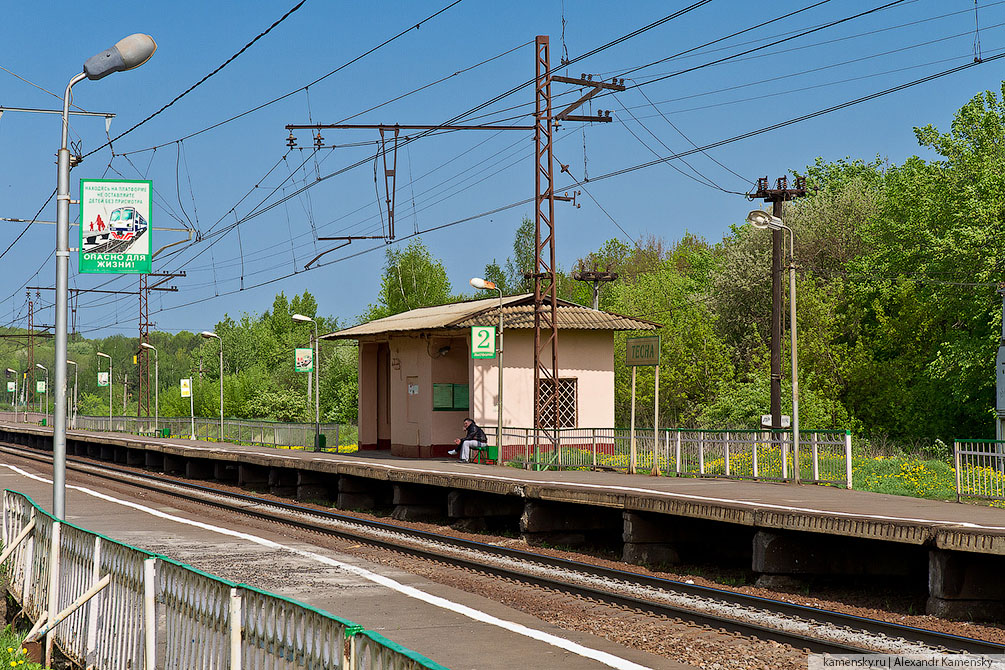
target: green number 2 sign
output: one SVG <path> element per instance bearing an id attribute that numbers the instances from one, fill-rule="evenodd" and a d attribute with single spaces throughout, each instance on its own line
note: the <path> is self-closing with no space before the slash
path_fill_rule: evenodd
<path id="1" fill-rule="evenodd" d="M 474 359 L 490 359 L 496 357 L 496 328 L 489 326 L 473 326 L 471 332 L 471 357 Z"/>

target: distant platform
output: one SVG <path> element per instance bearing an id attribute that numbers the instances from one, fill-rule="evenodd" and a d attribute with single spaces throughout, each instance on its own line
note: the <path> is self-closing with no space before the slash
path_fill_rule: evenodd
<path id="1" fill-rule="evenodd" d="M 406 520 L 448 519 L 465 527 L 510 528 L 530 540 L 566 545 L 589 544 L 620 545 L 624 561 L 649 564 L 718 561 L 752 568 L 766 585 L 774 579 L 803 579 L 823 575 L 885 575 L 928 583 L 930 614 L 1005 620 L 1005 584 L 998 578 L 1005 566 L 1005 509 L 847 490 L 834 487 L 704 478 L 631 475 L 610 472 L 521 470 L 506 466 L 463 464 L 453 459 L 409 459 L 378 450 L 347 455 L 87 431 L 68 431 L 67 453 L 200 479 L 214 480 L 301 499 L 327 500 L 344 509 L 393 508 L 394 517 Z M 51 429 L 29 424 L 0 423 L 0 441 L 51 451 Z"/>

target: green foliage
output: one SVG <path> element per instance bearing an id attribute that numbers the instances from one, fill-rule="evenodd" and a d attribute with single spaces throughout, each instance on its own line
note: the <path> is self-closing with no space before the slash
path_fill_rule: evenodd
<path id="1" fill-rule="evenodd" d="M 385 266 L 381 282 L 378 304 L 370 306 L 366 319 L 371 320 L 422 307 L 444 304 L 451 300 L 450 285 L 442 262 L 434 258 L 419 238 L 415 239 L 403 250 L 396 247 L 387 247 L 385 258 Z"/>
<path id="2" fill-rule="evenodd" d="M 513 293 L 528 293 L 534 290 L 533 279 L 524 278 L 524 273 L 531 273 L 535 271 L 535 224 L 533 219 L 524 217 L 516 230 L 513 245 L 513 256 L 507 258 L 506 265 L 507 287 Z"/>

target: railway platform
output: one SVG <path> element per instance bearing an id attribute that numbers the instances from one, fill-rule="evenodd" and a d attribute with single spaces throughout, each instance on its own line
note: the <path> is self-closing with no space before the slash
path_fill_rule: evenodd
<path id="1" fill-rule="evenodd" d="M 590 633 L 564 629 L 507 605 L 410 573 L 393 565 L 375 564 L 321 542 L 290 536 L 284 529 L 197 508 L 166 496 L 119 487 L 108 488 L 101 480 L 71 472 L 66 494 L 69 523 L 148 552 L 174 559 L 206 573 L 265 590 L 335 614 L 374 631 L 444 667 L 455 669 L 506 670 L 516 667 L 543 668 L 644 670 L 648 668 L 671 670 L 693 670 L 691 666 L 625 646 Z M 51 508 L 51 474 L 44 463 L 0 458 L 0 488 L 22 492 L 43 508 Z M 120 657 L 118 667 L 130 667 Z"/>
<path id="2" fill-rule="evenodd" d="M 1005 621 L 1005 583 L 998 578 L 1005 566 L 1005 509 L 877 494 L 824 486 L 697 478 L 656 477 L 585 471 L 531 471 L 491 465 L 461 464 L 452 459 L 413 459 L 393 456 L 382 450 L 343 455 L 85 431 L 68 432 L 67 455 L 85 457 L 197 479 L 212 480 L 302 500 L 329 501 L 342 509 L 387 509 L 399 520 L 446 521 L 470 531 L 483 528 L 518 532 L 529 541 L 571 546 L 598 545 L 620 548 L 623 561 L 651 565 L 714 562 L 753 569 L 762 585 L 820 578 L 892 577 L 928 589 L 928 613 L 953 618 Z M 51 429 L 25 424 L 0 423 L 0 441 L 51 451 Z"/>

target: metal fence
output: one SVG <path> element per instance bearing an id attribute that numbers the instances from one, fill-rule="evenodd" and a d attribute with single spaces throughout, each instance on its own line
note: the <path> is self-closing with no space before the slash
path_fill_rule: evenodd
<path id="1" fill-rule="evenodd" d="M 194 435 L 196 439 L 211 441 L 223 441 L 238 444 L 290 448 L 314 448 L 315 423 L 289 423 L 235 419 L 225 419 L 222 440 L 219 419 L 196 417 L 194 421 Z M 79 415 L 71 421 L 71 429 L 120 432 L 140 435 L 188 438 L 193 435 L 193 420 L 189 417 L 161 417 L 157 419 L 145 417 L 119 416 L 87 416 Z M 319 432 L 326 437 L 323 451 L 335 453 L 348 453 L 356 450 L 358 435 L 356 425 L 321 423 Z M 26 415 L 22 412 L 0 412 L 0 420 L 41 424 L 43 420 L 51 421 L 51 415 L 30 412 Z"/>
<path id="2" fill-rule="evenodd" d="M 671 429 L 651 430 L 636 430 L 634 444 L 629 429 L 591 428 L 560 429 L 556 440 L 547 440 L 542 433 L 537 440 L 533 429 L 504 427 L 501 462 L 533 469 L 601 469 L 650 474 L 772 480 L 797 479 L 808 482 L 836 484 L 852 488 L 851 436 L 849 431 L 831 430 L 801 430 L 797 461 L 791 431 L 736 430 L 732 431 Z M 490 444 L 496 444 L 495 428 L 485 428 Z"/>
<path id="3" fill-rule="evenodd" d="M 38 622 L 32 630 L 44 635 L 48 666 L 53 643 L 75 664 L 99 670 L 187 670 L 193 668 L 216 670 L 309 668 L 320 670 L 447 670 L 438 664 L 348 620 L 277 595 L 209 575 L 181 563 L 120 543 L 52 518 L 25 495 L 8 490 L 3 494 L 3 564 L 9 578 L 8 589 L 31 621 Z"/>
<path id="4" fill-rule="evenodd" d="M 987 440 L 957 439 L 954 443 L 954 460 L 957 496 L 957 501 L 967 498 L 973 498 L 995 500 L 1005 500 L 1005 441 Z"/>

